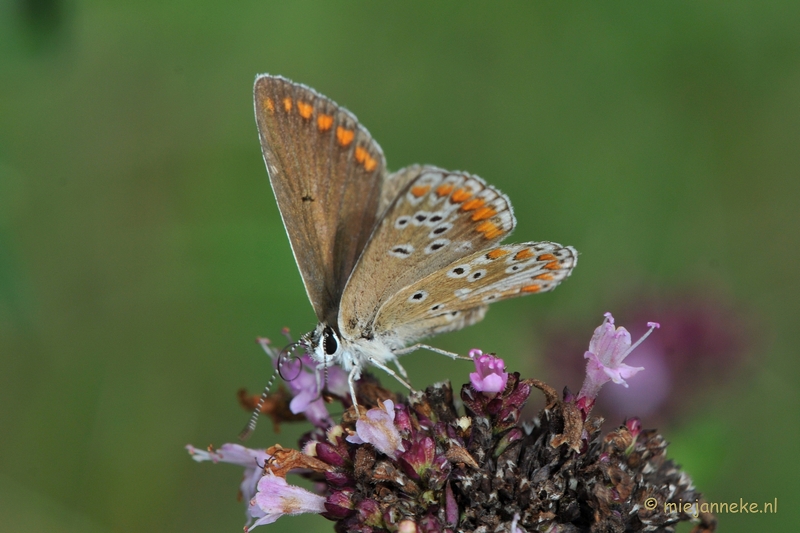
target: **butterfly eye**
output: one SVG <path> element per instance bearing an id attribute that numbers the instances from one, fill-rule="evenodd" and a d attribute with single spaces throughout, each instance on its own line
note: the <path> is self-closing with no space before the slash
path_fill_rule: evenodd
<path id="1" fill-rule="evenodd" d="M 328 325 L 323 331 L 323 346 L 324 350 L 327 355 L 331 355 L 335 354 L 338 348 L 338 343 L 335 335 L 332 329 Z"/>

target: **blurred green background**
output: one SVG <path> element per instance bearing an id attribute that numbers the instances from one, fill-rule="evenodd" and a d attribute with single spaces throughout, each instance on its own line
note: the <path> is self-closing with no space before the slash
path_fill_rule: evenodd
<path id="1" fill-rule="evenodd" d="M 743 378 L 694 406 L 680 423 L 664 429 L 674 458 L 684 464 L 709 501 L 780 501 L 777 515 L 720 515 L 721 531 L 787 530 L 798 522 L 798 299 L 800 145 L 800 2 L 690 2 L 449 4 L 349 2 L 85 2 L 54 0 L 7 0 L 0 5 L 0 513 L 2 531 L 94 532 L 241 531 L 244 506 L 235 500 L 241 469 L 192 462 L 182 446 L 232 442 L 248 416 L 236 403 L 237 388 L 260 389 L 267 381 L 269 365 L 253 340 L 258 334 L 279 340 L 282 325 L 299 334 L 313 327 L 314 318 L 288 246 L 263 163 L 253 117 L 252 84 L 256 73 L 278 73 L 311 86 L 352 110 L 380 143 L 392 170 L 418 162 L 474 172 L 509 194 L 517 210 L 516 240 L 551 240 L 574 245 L 582 254 L 574 276 L 554 293 L 497 304 L 480 325 L 435 340 L 443 349 L 496 351 L 526 375 L 541 375 L 541 323 L 580 318 L 595 324 L 637 282 L 661 287 L 714 286 L 758 320 L 754 359 Z M 403 360 L 417 386 L 447 377 L 463 384 L 470 367 L 422 351 Z M 285 426 L 277 437 L 263 420 L 250 445 L 293 444 L 305 428 Z M 314 515 L 281 519 L 275 531 L 331 531 L 330 523 Z"/>

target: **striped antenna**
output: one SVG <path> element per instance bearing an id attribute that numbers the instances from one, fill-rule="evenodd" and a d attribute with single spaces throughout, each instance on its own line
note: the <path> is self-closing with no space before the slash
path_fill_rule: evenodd
<path id="1" fill-rule="evenodd" d="M 251 436 L 255 429 L 261 409 L 268 396 L 277 375 L 277 373 L 273 372 L 255 407 L 251 416 L 245 428 L 239 433 L 238 437 L 240 441 L 244 442 Z"/>
<path id="2" fill-rule="evenodd" d="M 258 338 L 257 341 L 268 355 L 274 360 L 277 359 L 277 369 L 272 374 L 258 401 L 246 426 L 238 435 L 239 441 L 245 441 L 251 436 L 255 429 L 261 410 L 278 375 L 285 381 L 290 381 L 294 380 L 302 369 L 302 361 L 295 353 L 300 349 L 305 350 L 306 345 L 303 341 L 297 342 L 293 342 L 287 346 L 278 354 L 276 359 L 275 351 L 270 344 L 269 339 L 263 338 Z M 288 329 L 284 332 L 288 335 Z"/>

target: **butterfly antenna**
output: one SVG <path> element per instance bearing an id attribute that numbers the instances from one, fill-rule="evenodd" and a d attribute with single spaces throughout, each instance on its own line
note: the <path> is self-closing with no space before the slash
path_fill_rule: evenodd
<path id="1" fill-rule="evenodd" d="M 261 409 L 263 406 L 276 378 L 277 373 L 274 369 L 273 372 L 255 407 L 246 427 L 239 433 L 238 437 L 240 441 L 245 441 L 251 436 L 255 429 Z M 261 337 L 257 337 L 256 341 L 273 361 L 279 359 L 280 355 L 275 353 L 275 351 L 272 347 L 269 339 Z M 284 328 L 283 334 L 288 336 L 288 328 Z"/>
<path id="2" fill-rule="evenodd" d="M 245 428 L 239 433 L 238 437 L 240 441 L 246 441 L 251 436 L 254 431 L 262 408 L 274 383 L 277 373 L 273 372 L 253 411 L 253 412 Z"/>
<path id="3" fill-rule="evenodd" d="M 302 369 L 302 361 L 296 353 L 300 350 L 305 350 L 307 347 L 307 342 L 302 339 L 297 342 L 292 342 L 276 355 L 268 339 L 260 338 L 257 341 L 268 355 L 276 362 L 276 368 L 273 372 L 253 411 L 252 415 L 245 428 L 240 432 L 239 437 L 240 441 L 245 441 L 253 433 L 257 423 L 259 414 L 273 386 L 277 376 L 279 376 L 286 381 L 290 381 L 294 380 Z M 288 328 L 284 328 L 283 333 L 290 339 Z"/>

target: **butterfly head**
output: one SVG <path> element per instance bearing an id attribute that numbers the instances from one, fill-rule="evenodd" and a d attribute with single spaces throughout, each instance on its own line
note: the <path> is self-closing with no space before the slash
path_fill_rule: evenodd
<path id="1" fill-rule="evenodd" d="M 318 363 L 323 363 L 327 366 L 331 364 L 340 364 L 342 360 L 343 349 L 341 340 L 335 329 L 324 323 L 319 323 L 315 330 L 303 336 L 301 340 L 306 346 L 307 352 L 312 359 Z"/>

